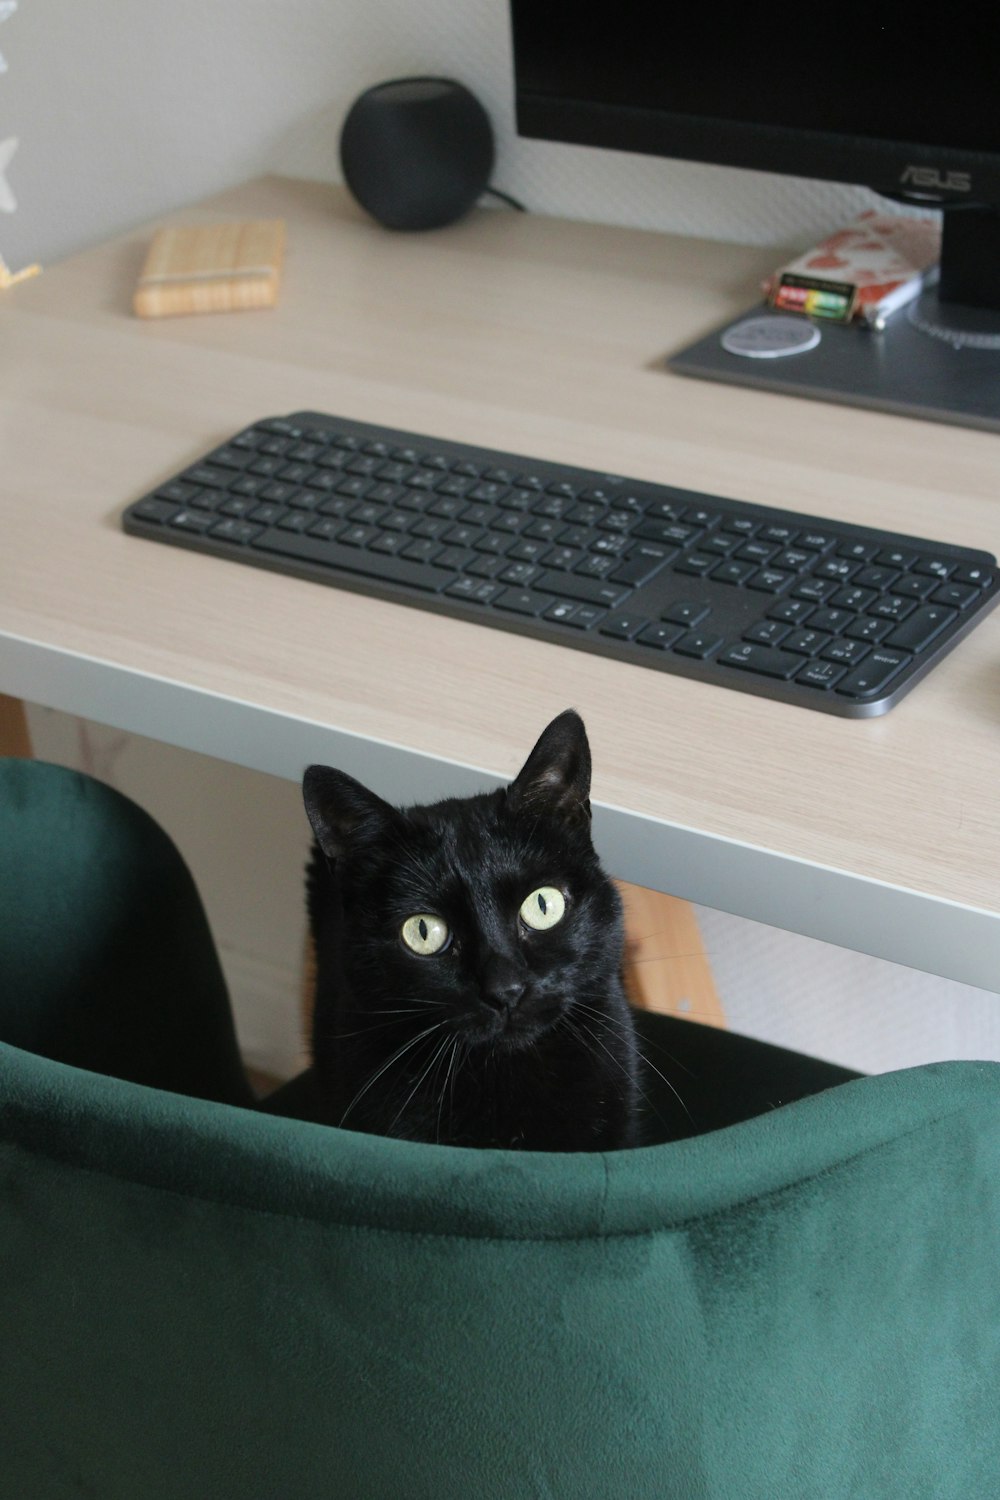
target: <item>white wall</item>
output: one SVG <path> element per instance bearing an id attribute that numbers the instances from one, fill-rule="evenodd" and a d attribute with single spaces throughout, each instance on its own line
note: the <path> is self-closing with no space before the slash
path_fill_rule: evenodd
<path id="1" fill-rule="evenodd" d="M 757 244 L 805 245 L 870 201 L 865 193 L 849 188 L 520 139 L 514 133 L 507 0 L 18 0 L 18 9 L 0 28 L 0 47 L 9 67 L 0 77 L 0 140 L 15 135 L 20 142 L 7 176 L 19 206 L 11 216 L 0 215 L 0 249 L 10 266 L 52 259 L 266 169 L 339 181 L 338 135 L 345 112 L 360 89 L 386 78 L 426 72 L 457 77 L 475 91 L 491 115 L 497 140 L 496 183 L 537 211 Z"/>
<path id="2" fill-rule="evenodd" d="M 428 72 L 458 77 L 477 93 L 493 119 L 498 149 L 495 182 L 533 210 L 757 244 L 805 245 L 867 204 L 867 195 L 846 188 L 522 140 L 514 134 L 506 0 L 23 0 L 1 27 L 0 142 L 16 136 L 20 142 L 6 175 L 18 209 L 0 216 L 0 250 L 12 270 L 37 259 L 43 263 L 264 170 L 337 180 L 337 140 L 342 117 L 359 90 L 384 78 Z M 302 871 L 308 840 L 297 787 L 42 710 L 31 711 L 31 726 L 38 755 L 93 770 L 143 803 L 170 830 L 191 864 L 207 905 L 236 1004 L 241 1040 L 253 1063 L 285 1075 L 297 1069 L 302 1055 L 298 1019 L 302 922 Z M 710 912 L 700 912 L 702 931 L 733 1026 L 871 1071 L 944 1056 L 1000 1056 L 1000 1007 L 991 996 Z"/>

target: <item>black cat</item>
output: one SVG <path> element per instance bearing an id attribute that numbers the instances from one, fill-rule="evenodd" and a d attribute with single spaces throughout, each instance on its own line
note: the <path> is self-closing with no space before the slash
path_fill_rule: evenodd
<path id="1" fill-rule="evenodd" d="M 600 867 L 590 836 L 590 753 L 583 722 L 569 710 L 548 725 L 513 784 L 494 792 L 399 811 L 341 771 L 313 765 L 304 776 L 304 801 L 316 838 L 308 879 L 308 906 L 318 965 L 312 1052 L 323 1117 L 330 1123 L 384 1135 L 455 1145 L 568 1151 L 619 1148 L 636 1142 L 639 1064 L 633 1027 L 620 976 L 624 935 L 618 892 Z"/>

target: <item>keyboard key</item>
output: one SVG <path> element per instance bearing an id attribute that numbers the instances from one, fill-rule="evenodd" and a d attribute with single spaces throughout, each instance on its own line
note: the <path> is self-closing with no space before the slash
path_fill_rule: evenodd
<path id="1" fill-rule="evenodd" d="M 531 563 L 521 562 L 513 562 L 505 566 L 497 576 L 501 582 L 520 587 L 527 587 L 533 583 L 541 573 L 541 569 Z"/>
<path id="2" fill-rule="evenodd" d="M 893 629 L 891 621 L 866 617 L 857 618 L 844 632 L 849 637 L 872 644 L 879 644 Z"/>
<path id="3" fill-rule="evenodd" d="M 838 582 L 834 579 L 807 578 L 803 580 L 793 588 L 792 593 L 795 598 L 816 604 L 821 604 L 827 601 L 838 588 Z"/>
<path id="4" fill-rule="evenodd" d="M 445 546 L 443 550 L 432 559 L 433 565 L 438 568 L 446 568 L 454 572 L 461 572 L 476 555 L 468 549 L 454 546 Z M 389 533 L 393 541 L 403 541 L 398 533 Z"/>
<path id="5" fill-rule="evenodd" d="M 958 617 L 957 610 L 940 605 L 930 604 L 919 609 L 911 615 L 886 638 L 886 647 L 904 649 L 915 653 L 923 650 L 950 624 Z"/>
<path id="6" fill-rule="evenodd" d="M 841 543 L 836 549 L 837 558 L 843 558 L 865 563 L 870 563 L 875 556 L 878 549 L 874 544 L 855 540 L 849 540 Z"/>
<path id="7" fill-rule="evenodd" d="M 798 533 L 794 528 L 783 524 L 768 524 L 761 527 L 758 533 L 761 540 L 773 542 L 786 547 L 798 539 Z"/>
<path id="8" fill-rule="evenodd" d="M 744 641 L 738 644 L 727 647 L 720 653 L 717 659 L 721 664 L 756 673 L 764 676 L 785 679 L 791 678 L 802 666 L 802 657 L 784 650 Z"/>
<path id="9" fill-rule="evenodd" d="M 717 559 L 711 554 L 698 551 L 682 554 L 674 565 L 675 572 L 696 576 L 704 576 L 716 565 Z"/>
<path id="10" fill-rule="evenodd" d="M 308 528 L 308 535 L 323 541 L 333 541 L 340 531 L 344 528 L 344 524 L 341 520 L 333 518 L 325 518 L 313 522 Z"/>
<path id="11" fill-rule="evenodd" d="M 602 580 L 609 576 L 617 567 L 617 558 L 591 554 L 580 562 L 573 571 L 578 575 L 585 578 L 593 578 Z"/>
<path id="12" fill-rule="evenodd" d="M 695 534 L 694 527 L 667 520 L 644 521 L 635 527 L 633 534 L 636 538 L 677 546 L 684 546 Z"/>
<path id="13" fill-rule="evenodd" d="M 755 591 L 772 594 L 780 593 L 793 579 L 795 575 L 773 568 L 761 568 L 747 580 L 747 587 Z"/>
<path id="14" fill-rule="evenodd" d="M 813 576 L 821 579 L 830 579 L 842 583 L 852 578 L 858 570 L 858 564 L 840 556 L 827 558 L 815 564 L 813 571 Z"/>
<path id="15" fill-rule="evenodd" d="M 760 644 L 775 646 L 779 645 L 790 633 L 791 629 L 789 625 L 773 620 L 764 620 L 757 623 L 744 631 L 744 639 Z"/>
<path id="16" fill-rule="evenodd" d="M 953 582 L 974 584 L 981 589 L 990 586 L 993 582 L 993 574 L 989 569 L 978 566 L 962 566 L 957 568 L 952 576 Z"/>
<path id="17" fill-rule="evenodd" d="M 809 618 L 810 628 L 823 631 L 834 635 L 842 632 L 855 618 L 854 612 L 848 609 L 840 607 L 826 607 L 813 611 Z"/>
<path id="18" fill-rule="evenodd" d="M 900 575 L 901 571 L 881 566 L 862 567 L 855 575 L 852 581 L 853 586 L 860 588 L 878 590 L 891 590 Z"/>
<path id="19" fill-rule="evenodd" d="M 421 564 L 397 557 L 374 554 L 357 548 L 343 547 L 334 542 L 325 542 L 310 533 L 304 536 L 293 536 L 270 528 L 252 542 L 252 546 L 266 552 L 284 556 L 297 561 L 314 562 L 324 567 L 334 566 L 348 573 L 405 585 L 421 592 L 436 594 L 445 590 L 451 580 L 448 574 L 427 568 Z"/>
<path id="20" fill-rule="evenodd" d="M 673 649 L 682 655 L 704 660 L 710 657 L 722 643 L 722 637 L 709 631 L 701 631 L 691 630 L 684 633 L 676 642 Z"/>
<path id="21" fill-rule="evenodd" d="M 582 630 L 589 630 L 599 625 L 606 613 L 604 609 L 588 604 L 580 604 L 574 610 L 571 616 L 566 622 L 575 629 Z"/>
<path id="22" fill-rule="evenodd" d="M 403 550 L 402 556 L 412 561 L 430 563 L 443 549 L 439 541 L 434 538 L 418 537 L 409 541 Z M 370 538 L 362 535 L 369 528 L 358 527 L 350 529 L 351 534 L 345 533 L 337 540 L 350 543 L 353 535 L 359 537 L 354 545 L 365 546 Z"/>
<path id="23" fill-rule="evenodd" d="M 637 587 L 643 585 L 657 575 L 675 553 L 673 549 L 668 550 L 656 547 L 651 544 L 644 544 L 627 555 L 610 576 L 611 581 L 621 584 Z"/>
<path id="24" fill-rule="evenodd" d="M 600 633 L 626 640 L 631 640 L 644 628 L 648 627 L 649 623 L 648 618 L 642 615 L 620 612 L 609 612 L 600 626 Z"/>
<path id="25" fill-rule="evenodd" d="M 502 590 L 502 585 L 486 580 L 465 577 L 457 579 L 448 585 L 444 592 L 448 596 L 485 606 L 490 604 Z"/>
<path id="26" fill-rule="evenodd" d="M 406 536 L 398 531 L 381 532 L 371 544 L 370 549 L 375 552 L 395 555 L 403 550 L 406 544 Z"/>
<path id="27" fill-rule="evenodd" d="M 859 587 L 852 584 L 835 592 L 830 598 L 830 606 L 834 609 L 841 609 L 854 614 L 861 612 L 878 598 L 878 594 L 875 589 Z"/>
<path id="28" fill-rule="evenodd" d="M 259 533 L 260 528 L 244 521 L 239 521 L 232 518 L 228 518 L 215 524 L 211 529 L 211 535 L 220 539 L 240 544 L 247 544 Z"/>
<path id="29" fill-rule="evenodd" d="M 728 559 L 717 566 L 711 573 L 713 581 L 736 586 L 742 584 L 756 572 L 755 566 L 751 563 L 741 562 L 734 559 Z"/>
<path id="30" fill-rule="evenodd" d="M 905 652 L 894 651 L 878 646 L 867 658 L 836 686 L 837 692 L 859 698 L 872 697 L 886 687 L 912 658 Z"/>
<path id="31" fill-rule="evenodd" d="M 665 649 L 673 645 L 685 633 L 682 626 L 663 624 L 651 624 L 645 627 L 637 636 L 638 643 L 655 648 Z"/>
<path id="32" fill-rule="evenodd" d="M 850 666 L 855 665 L 866 656 L 871 648 L 862 641 L 841 638 L 832 640 L 821 652 L 822 659 Z"/>
<path id="33" fill-rule="evenodd" d="M 682 599 L 671 602 L 661 612 L 661 619 L 672 623 L 689 627 L 697 626 L 705 620 L 710 612 L 710 606 L 705 600 L 686 600 Z"/>
<path id="34" fill-rule="evenodd" d="M 795 538 L 796 546 L 815 552 L 822 552 L 832 545 L 835 539 L 832 533 L 815 529 L 806 529 L 798 532 Z"/>
<path id="35" fill-rule="evenodd" d="M 894 593 L 903 597 L 918 599 L 923 599 L 933 592 L 936 587 L 940 586 L 935 576 L 907 573 L 898 578 L 893 588 Z"/>
<path id="36" fill-rule="evenodd" d="M 197 485 L 183 481 L 177 480 L 159 487 L 155 493 L 156 498 L 173 502 L 178 505 L 187 505 L 202 492 Z M 243 482 L 238 480 L 237 484 Z"/>
<path id="37" fill-rule="evenodd" d="M 809 600 L 788 599 L 767 609 L 767 618 L 791 624 L 803 623 L 814 614 L 814 605 Z"/>
<path id="38" fill-rule="evenodd" d="M 910 568 L 917 559 L 917 554 L 908 549 L 890 548 L 877 551 L 874 560 L 878 564 L 897 569 L 906 570 Z"/>
<path id="39" fill-rule="evenodd" d="M 498 595 L 494 602 L 496 607 L 515 613 L 534 617 L 541 615 L 552 602 L 551 596 L 528 589 L 507 588 Z"/>
<path id="40" fill-rule="evenodd" d="M 767 543 L 757 540 L 751 540 L 742 544 L 734 554 L 737 559 L 753 562 L 759 566 L 766 564 L 778 553 L 778 547 L 773 543 Z M 808 554 L 800 554 L 804 559 Z"/>
<path id="41" fill-rule="evenodd" d="M 215 518 L 213 514 L 200 511 L 186 509 L 177 512 L 174 516 L 170 518 L 168 524 L 176 529 L 194 533 L 204 533 L 209 531 L 215 523 Z"/>
<path id="42" fill-rule="evenodd" d="M 595 604 L 607 608 L 614 608 L 623 603 L 628 596 L 630 590 L 615 583 L 552 570 L 544 572 L 537 582 L 538 589 L 577 600 L 583 603 Z"/>
<path id="43" fill-rule="evenodd" d="M 925 557 L 917 560 L 913 567 L 913 571 L 919 574 L 924 574 L 941 579 L 948 579 L 954 571 L 956 564 L 947 559 L 931 557 Z"/>
<path id="44" fill-rule="evenodd" d="M 979 597 L 979 589 L 972 585 L 951 581 L 936 588 L 930 597 L 932 603 L 947 605 L 961 610 L 966 608 Z"/>
<path id="45" fill-rule="evenodd" d="M 716 524 L 720 518 L 720 513 L 714 510 L 697 506 L 687 506 L 682 513 L 683 519 L 699 527 L 707 528 Z"/>
<path id="46" fill-rule="evenodd" d="M 844 677 L 847 668 L 828 660 L 811 660 L 795 676 L 795 681 L 816 689 L 825 690 L 832 688 Z"/>
<path id="47" fill-rule="evenodd" d="M 132 513 L 141 520 L 162 524 L 169 521 L 178 511 L 178 505 L 154 497 L 150 497 L 137 502 L 132 508 Z"/>
<path id="48" fill-rule="evenodd" d="M 915 602 L 900 595 L 889 594 L 878 599 L 868 607 L 868 614 L 878 619 L 885 619 L 895 621 L 900 621 L 906 618 L 916 607 Z"/>
<path id="49" fill-rule="evenodd" d="M 827 634 L 810 628 L 797 630 L 790 634 L 783 642 L 783 649 L 805 656 L 815 656 L 829 643 L 830 638 Z"/>

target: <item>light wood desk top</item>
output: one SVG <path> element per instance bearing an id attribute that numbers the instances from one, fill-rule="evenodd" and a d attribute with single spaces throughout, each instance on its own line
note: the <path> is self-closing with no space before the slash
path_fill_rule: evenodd
<path id="1" fill-rule="evenodd" d="M 398 801 L 471 789 L 513 774 L 548 718 L 570 704 L 584 713 L 594 752 L 598 836 L 610 868 L 621 877 L 1000 991 L 1000 610 L 989 618 L 897 708 L 879 720 L 850 722 L 127 537 L 118 526 L 123 506 L 253 419 L 310 408 L 522 453 L 1000 551 L 1000 438 L 984 433 L 685 379 L 665 371 L 664 356 L 750 304 L 774 253 L 485 209 L 447 230 L 415 236 L 382 232 L 336 189 L 269 177 L 172 217 L 174 223 L 284 216 L 289 246 L 277 310 L 144 322 L 130 315 L 130 296 L 149 241 L 150 227 L 78 255 L 4 294 L 0 307 L 0 690 L 294 779 L 313 758 L 341 765 Z"/>

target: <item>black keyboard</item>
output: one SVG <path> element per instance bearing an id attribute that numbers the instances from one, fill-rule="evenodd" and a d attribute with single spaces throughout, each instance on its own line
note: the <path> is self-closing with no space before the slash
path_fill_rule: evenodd
<path id="1" fill-rule="evenodd" d="M 612 658 L 846 716 L 871 716 L 888 710 L 966 634 L 998 598 L 997 560 L 986 552 L 840 523 L 669 486 L 632 480 L 309 412 L 257 422 L 125 510 L 123 528 L 131 533 L 599 653 Z"/>

